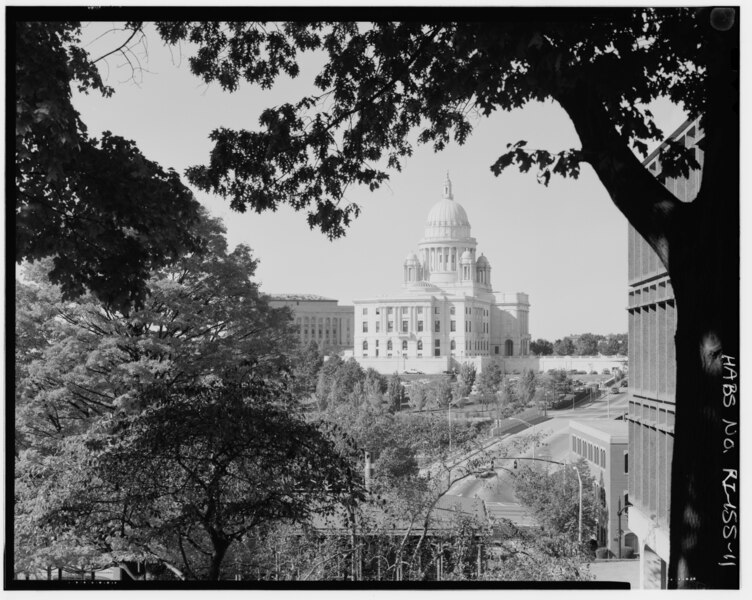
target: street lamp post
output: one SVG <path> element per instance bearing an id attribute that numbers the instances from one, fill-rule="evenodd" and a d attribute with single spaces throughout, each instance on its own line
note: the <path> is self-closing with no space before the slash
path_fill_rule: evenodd
<path id="1" fill-rule="evenodd" d="M 451 400 L 448 406 L 448 417 L 449 439 L 449 453 L 451 456 L 452 450 L 452 433 L 451 412 Z"/>
<path id="2" fill-rule="evenodd" d="M 621 503 L 621 497 L 618 500 L 618 508 L 617 512 L 618 520 L 618 558 L 621 559 L 622 557 L 622 537 L 623 531 L 621 527 L 621 518 L 622 514 L 626 512 L 632 505 L 628 500 L 622 508 Z"/>
<path id="3" fill-rule="evenodd" d="M 579 499 L 578 522 L 578 542 L 581 543 L 582 541 L 582 482 L 579 470 L 576 465 L 571 465 L 574 469 L 577 474 L 579 487 Z"/>

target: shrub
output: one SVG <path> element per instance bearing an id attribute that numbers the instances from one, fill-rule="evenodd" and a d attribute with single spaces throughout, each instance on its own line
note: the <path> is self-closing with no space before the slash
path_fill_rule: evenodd
<path id="1" fill-rule="evenodd" d="M 610 552 L 607 547 L 601 547 L 596 549 L 596 558 L 600 559 L 604 559 L 609 558 Z"/>

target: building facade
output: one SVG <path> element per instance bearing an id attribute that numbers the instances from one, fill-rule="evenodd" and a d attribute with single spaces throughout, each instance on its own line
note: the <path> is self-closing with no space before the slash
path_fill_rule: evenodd
<path id="1" fill-rule="evenodd" d="M 528 328 L 529 303 L 527 293 L 493 293 L 491 281 L 491 265 L 483 254 L 477 255 L 477 242 L 471 235 L 470 223 L 463 207 L 455 200 L 448 174 L 443 189 L 443 197 L 429 212 L 423 237 L 418 244 L 417 252 L 410 252 L 403 263 L 403 290 L 392 295 L 354 301 L 355 326 L 354 357 L 365 367 L 372 367 L 382 372 L 402 371 L 413 368 L 426 372 L 438 372 L 455 367 L 464 362 L 474 362 L 479 369 L 487 360 L 528 356 L 530 339 Z"/>
<path id="2" fill-rule="evenodd" d="M 599 547 L 607 547 L 614 558 L 620 556 L 619 541 L 637 552 L 635 535 L 629 532 L 625 507 L 628 500 L 628 481 L 629 465 L 628 442 L 628 424 L 620 420 L 578 420 L 570 422 L 570 460 L 574 462 L 581 458 L 585 459 L 596 484 L 595 494 L 599 501 L 597 540 Z"/>
<path id="3" fill-rule="evenodd" d="M 674 338 L 676 327 L 676 305 L 670 280 L 659 258 L 637 231 L 630 224 L 628 232 L 628 286 L 629 342 L 629 450 L 633 466 L 629 476 L 629 497 L 633 507 L 629 509 L 629 527 L 639 538 L 642 588 L 666 588 L 669 557 L 670 489 L 675 413 L 676 360 Z M 689 177 L 668 179 L 664 184 L 680 201 L 691 202 L 699 191 L 701 172 L 693 172 Z M 697 120 L 688 120 L 670 136 L 694 149 L 698 163 L 702 166 L 703 152 L 697 145 L 703 136 Z M 656 176 L 660 175 L 659 147 L 643 163 Z"/>
<path id="4" fill-rule="evenodd" d="M 269 304 L 274 308 L 287 307 L 292 310 L 294 322 L 298 329 L 300 343 L 305 345 L 312 341 L 316 342 L 322 351 L 338 353 L 353 348 L 354 320 L 353 306 L 339 306 L 337 300 L 308 294 L 278 294 L 270 296 Z"/>

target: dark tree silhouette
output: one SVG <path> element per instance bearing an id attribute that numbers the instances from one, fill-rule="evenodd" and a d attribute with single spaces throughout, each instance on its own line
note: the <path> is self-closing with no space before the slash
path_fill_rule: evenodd
<path id="1" fill-rule="evenodd" d="M 103 85 L 96 63 L 78 43 L 81 29 L 78 22 L 29 22 L 15 22 L 15 231 L 15 258 L 17 262 L 53 258 L 50 279 L 60 285 L 67 299 L 77 297 L 89 290 L 101 301 L 114 309 L 141 308 L 148 291 L 147 283 L 152 271 L 172 262 L 186 252 L 200 249 L 200 239 L 191 234 L 191 226 L 199 221 L 199 204 L 174 170 L 166 170 L 143 156 L 134 143 L 105 131 L 101 139 L 89 138 L 86 127 L 71 102 L 72 87 L 109 96 L 113 90 Z M 133 24 L 133 34 L 140 33 L 139 25 Z"/>
<path id="2" fill-rule="evenodd" d="M 269 87 L 279 74 L 298 75 L 297 53 L 314 49 L 324 52 L 327 60 L 314 82 L 321 92 L 264 111 L 258 131 L 219 129 L 210 134 L 214 145 L 208 165 L 191 168 L 187 175 L 196 186 L 228 198 L 235 209 L 271 210 L 284 202 L 308 213 L 308 223 L 332 237 L 342 236 L 359 209 L 346 201 L 347 187 L 357 183 L 375 189 L 412 153 L 411 134 L 440 151 L 451 139 L 462 144 L 472 132 L 471 113 L 486 117 L 496 110 L 512 110 L 532 101 L 554 100 L 568 113 L 582 146 L 557 153 L 528 147 L 524 139 L 510 146 L 490 167 L 497 175 L 512 164 L 524 171 L 534 168 L 545 185 L 553 174 L 576 177 L 582 168 L 592 168 L 621 212 L 655 250 L 671 276 L 677 304 L 677 407 L 672 478 L 670 587 L 722 587 L 738 585 L 738 559 L 724 561 L 729 540 L 723 540 L 724 468 L 736 468 L 738 447 L 723 455 L 723 418 L 737 422 L 738 409 L 723 406 L 723 357 L 739 358 L 738 287 L 738 26 L 734 9 L 589 9 L 560 11 L 549 9 L 463 12 L 464 22 L 404 21 L 262 24 L 254 22 L 206 23 L 165 22 L 157 24 L 165 41 L 189 40 L 200 45 L 190 67 L 201 79 L 234 91 L 243 80 Z M 692 203 L 681 203 L 644 167 L 635 152 L 647 156 L 647 141 L 665 138 L 645 105 L 657 97 L 667 97 L 702 119 L 705 154 L 700 191 Z M 661 151 L 662 178 L 682 176 L 699 167 L 690 148 L 668 140 Z"/>

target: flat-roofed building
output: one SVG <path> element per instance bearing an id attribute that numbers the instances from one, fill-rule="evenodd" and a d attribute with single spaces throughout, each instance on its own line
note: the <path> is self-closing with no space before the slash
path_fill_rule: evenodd
<path id="1" fill-rule="evenodd" d="M 620 556 L 619 545 L 620 537 L 623 546 L 629 546 L 636 552 L 637 542 L 635 536 L 629 532 L 627 522 L 627 511 L 623 510 L 629 500 L 628 489 L 629 456 L 628 451 L 628 424 L 621 420 L 598 419 L 600 420 L 570 420 L 570 460 L 574 462 L 581 458 L 586 460 L 597 487 L 594 491 L 599 503 L 597 534 L 598 545 L 609 549 L 612 557 Z"/>
<path id="2" fill-rule="evenodd" d="M 322 351 L 339 353 L 353 347 L 353 306 L 339 306 L 338 300 L 309 294 L 274 294 L 269 297 L 271 306 L 275 308 L 284 307 L 290 308 L 293 313 L 294 322 L 298 329 L 300 342 L 305 345 L 314 340 Z"/>

